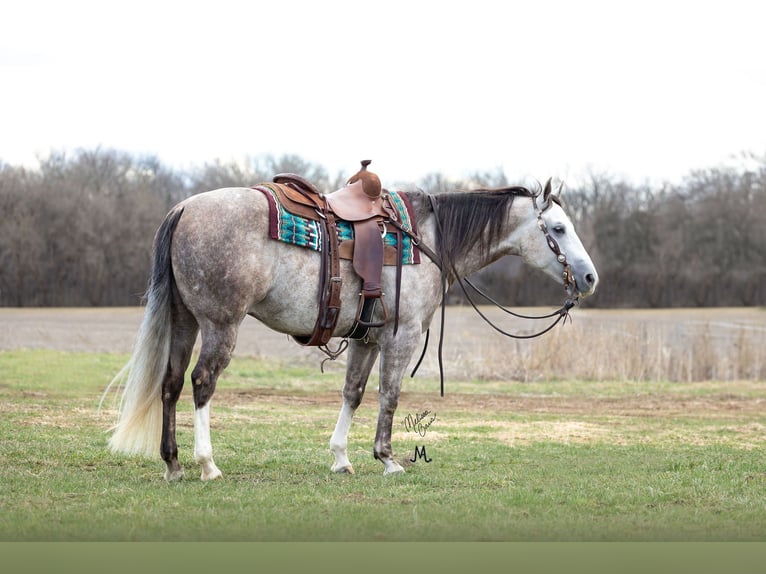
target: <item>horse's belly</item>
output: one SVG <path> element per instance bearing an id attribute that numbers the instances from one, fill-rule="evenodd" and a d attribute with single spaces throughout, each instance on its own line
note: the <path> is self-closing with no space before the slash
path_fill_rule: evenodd
<path id="1" fill-rule="evenodd" d="M 303 269 L 301 273 L 288 273 L 275 276 L 272 280 L 272 286 L 266 297 L 253 305 L 249 311 L 251 315 L 275 331 L 298 336 L 307 336 L 311 334 L 319 314 L 319 265 L 315 269 L 298 266 L 295 269 Z M 335 331 L 336 336 L 342 336 L 351 330 L 356 316 L 359 300 L 360 280 L 354 275 L 347 272 L 342 274 L 341 307 Z"/>

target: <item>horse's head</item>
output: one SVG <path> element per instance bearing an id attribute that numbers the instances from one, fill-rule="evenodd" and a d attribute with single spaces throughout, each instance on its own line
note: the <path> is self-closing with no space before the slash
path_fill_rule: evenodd
<path id="1" fill-rule="evenodd" d="M 563 284 L 570 298 L 586 297 L 594 292 L 598 283 L 598 274 L 592 261 L 576 232 L 572 222 L 565 212 L 557 195 L 552 193 L 549 179 L 542 193 L 532 197 L 532 211 L 528 213 L 527 221 L 519 229 L 520 234 L 521 255 L 526 263 L 543 271 Z"/>

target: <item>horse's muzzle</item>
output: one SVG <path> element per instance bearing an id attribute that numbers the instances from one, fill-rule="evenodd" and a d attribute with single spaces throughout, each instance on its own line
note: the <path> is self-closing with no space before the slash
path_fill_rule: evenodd
<path id="1" fill-rule="evenodd" d="M 581 273 L 576 273 L 575 275 L 576 289 L 580 298 L 586 297 L 594 293 L 598 284 L 599 280 L 598 274 L 594 268 L 591 268 Z"/>

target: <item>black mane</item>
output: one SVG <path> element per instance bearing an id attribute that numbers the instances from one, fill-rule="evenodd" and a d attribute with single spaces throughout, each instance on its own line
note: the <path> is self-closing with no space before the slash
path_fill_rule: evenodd
<path id="1" fill-rule="evenodd" d="M 486 257 L 490 247 L 500 239 L 500 233 L 514 199 L 518 196 L 535 197 L 540 193 L 519 186 L 491 189 L 478 189 L 467 192 L 444 193 L 435 196 L 442 233 L 440 249 L 442 256 L 449 261 L 454 262 L 478 244 L 481 257 Z"/>

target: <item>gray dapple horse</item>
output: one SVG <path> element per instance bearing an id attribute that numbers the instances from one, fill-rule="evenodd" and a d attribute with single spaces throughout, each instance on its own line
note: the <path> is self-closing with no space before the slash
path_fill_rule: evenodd
<path id="1" fill-rule="evenodd" d="M 159 451 L 167 466 L 166 481 L 182 479 L 175 433 L 176 407 L 197 336 L 201 332 L 201 351 L 191 376 L 194 404 L 194 460 L 202 466 L 201 480 L 218 479 L 222 474 L 214 462 L 210 434 L 210 402 L 219 376 L 230 362 L 241 322 L 249 314 L 276 331 L 297 336 L 310 335 L 317 316 L 317 282 L 321 260 L 317 253 L 269 238 L 269 206 L 263 194 L 250 188 L 224 188 L 191 197 L 171 209 L 155 236 L 153 265 L 144 317 L 131 359 L 111 383 L 123 386 L 119 418 L 109 442 L 112 451 L 153 455 Z M 440 255 L 448 274 L 448 283 L 471 274 L 506 255 L 517 255 L 565 285 L 571 300 L 593 294 L 599 279 L 596 270 L 556 196 L 551 193 L 550 180 L 543 191 L 534 192 L 520 187 L 429 195 L 419 192 L 407 193 L 416 217 L 421 243 Z M 329 446 L 335 458 L 331 471 L 354 473 L 347 452 L 347 439 L 353 415 L 360 404 L 373 364 L 379 360 L 379 413 L 373 453 L 384 464 L 384 474 L 404 472 L 392 455 L 391 436 L 403 375 L 442 300 L 442 270 L 430 258 L 422 257 L 422 263 L 402 268 L 398 333 L 390 323 L 370 331 L 366 339 L 349 341 L 343 404 Z M 342 307 L 335 334 L 348 333 L 354 323 L 360 286 L 349 261 L 342 262 Z M 395 293 L 395 269 L 387 266 L 382 277 L 383 293 Z"/>

